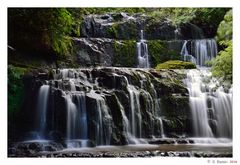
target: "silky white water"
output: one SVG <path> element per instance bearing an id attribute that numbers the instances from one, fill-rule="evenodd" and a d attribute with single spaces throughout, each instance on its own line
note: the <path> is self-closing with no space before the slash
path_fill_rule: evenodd
<path id="1" fill-rule="evenodd" d="M 221 137 L 232 138 L 232 95 L 231 90 L 226 89 L 225 92 L 222 86 L 218 87 L 219 83 L 213 78 L 211 78 L 211 73 L 209 68 L 201 68 L 187 71 L 187 77 L 185 81 L 189 91 L 189 102 L 191 110 L 192 116 L 194 136 L 197 137 L 210 137 L 208 138 L 217 137 Z M 210 123 L 216 127 L 210 127 Z M 212 132 L 215 131 L 215 134 Z"/>
<path id="2" fill-rule="evenodd" d="M 48 103 L 50 87 L 49 85 L 42 85 L 39 90 L 37 106 L 37 120 L 36 127 L 39 135 L 41 139 L 44 138 L 46 126 L 47 124 L 47 113 Z"/>
<path id="3" fill-rule="evenodd" d="M 212 60 L 217 54 L 218 53 L 217 44 L 215 40 L 216 39 L 198 39 L 196 40 L 185 40 L 182 46 L 181 52 L 180 53 L 182 57 L 182 60 L 186 61 L 191 62 L 201 67 L 202 66 L 206 66 L 208 61 Z"/>
<path id="4" fill-rule="evenodd" d="M 138 67 L 141 68 L 148 68 L 150 67 L 149 60 L 148 50 L 148 46 L 146 42 L 143 37 L 144 37 L 143 34 L 143 29 L 142 31 L 141 29 L 140 34 L 141 37 L 139 42 L 137 42 L 137 47 L 138 63 Z"/>

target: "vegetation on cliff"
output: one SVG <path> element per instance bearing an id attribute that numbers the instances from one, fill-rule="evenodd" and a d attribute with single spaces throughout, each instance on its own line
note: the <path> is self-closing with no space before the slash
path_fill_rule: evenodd
<path id="1" fill-rule="evenodd" d="M 229 10 L 224 17 L 224 19 L 219 25 L 217 32 L 217 37 L 216 37 L 222 49 L 219 53 L 217 57 L 211 61 L 210 60 L 210 64 L 212 65 L 212 75 L 220 79 L 222 82 L 227 81 L 231 83 L 232 83 L 232 46 L 233 48 L 232 41 L 232 10 Z"/>
<path id="2" fill-rule="evenodd" d="M 164 19 L 170 20 L 173 25 L 179 25 L 187 22 L 199 24 L 205 29 L 210 23 L 211 27 L 207 30 L 215 29 L 223 18 L 224 14 L 230 9 L 224 8 L 156 8 L 158 9 L 152 8 L 34 8 L 8 8 L 8 20 L 9 32 L 8 36 L 9 40 L 9 45 L 20 51 L 22 51 L 36 55 L 37 54 L 47 54 L 51 56 L 55 55 L 60 56 L 67 55 L 71 52 L 72 48 L 71 36 L 81 36 L 80 31 L 80 25 L 86 15 L 91 14 L 102 14 L 112 12 L 126 12 L 131 14 L 138 13 L 144 14 L 150 17 L 152 22 L 158 22 Z M 118 36 L 117 30 L 118 26 L 110 28 L 110 33 L 113 33 L 114 36 Z"/>
<path id="3" fill-rule="evenodd" d="M 8 25 L 9 29 L 8 38 L 8 44 L 13 47 L 20 51 L 34 54 L 49 55 L 45 57 L 56 55 L 62 56 L 70 53 L 72 44 L 69 35 L 72 31 L 73 19 L 71 15 L 67 9 L 61 8 L 43 8 L 39 9 L 29 8 L 21 8 L 17 9 L 13 8 L 9 8 L 8 13 Z"/>
<path id="4" fill-rule="evenodd" d="M 27 70 L 27 69 L 19 67 L 15 67 L 11 65 L 9 65 L 8 68 L 8 111 L 10 114 L 10 116 L 15 115 L 18 113 L 21 107 L 23 100 L 23 90 L 24 92 L 23 86 L 23 82 L 22 77 Z"/>

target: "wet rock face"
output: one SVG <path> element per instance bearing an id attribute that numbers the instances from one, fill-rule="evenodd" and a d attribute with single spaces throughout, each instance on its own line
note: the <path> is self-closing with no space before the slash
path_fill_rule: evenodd
<path id="1" fill-rule="evenodd" d="M 165 70 L 158 71 L 154 70 L 121 68 L 110 68 L 74 69 L 53 70 L 53 79 L 43 80 L 33 75 L 34 79 L 30 79 L 32 86 L 25 86 L 29 94 L 25 98 L 25 104 L 27 104 L 27 100 L 36 100 L 31 102 L 31 106 L 25 106 L 22 116 L 31 116 L 30 119 L 23 117 L 22 123 L 28 122 L 28 128 L 22 132 L 26 135 L 29 132 L 35 132 L 35 135 L 30 137 L 37 137 L 40 130 L 35 121 L 40 121 L 39 116 L 46 120 L 41 132 L 44 138 L 48 139 L 61 144 L 65 147 L 69 146 L 66 140 L 79 139 L 86 139 L 91 142 L 91 146 L 104 145 L 121 145 L 139 143 L 138 138 L 147 138 L 176 135 L 177 136 L 186 135 L 190 135 L 192 131 L 188 123 L 190 119 L 188 104 L 188 92 L 181 81 L 184 76 L 183 71 Z M 46 100 L 46 113 L 39 112 L 35 114 L 38 99 L 40 97 L 40 87 L 42 83 L 48 86 L 48 100 Z M 53 150 L 50 146 L 45 150 Z M 19 128 L 25 125 L 20 123 Z M 31 91 L 35 93 L 33 98 Z M 79 142 L 79 146 L 84 144 Z"/>
<path id="2" fill-rule="evenodd" d="M 126 13 L 114 13 L 116 14 L 95 15 L 90 15 L 86 16 L 82 24 L 81 25 L 81 37 L 102 38 L 106 38 L 125 39 L 130 39 L 137 38 L 138 36 L 137 30 L 143 19 L 144 15 L 137 15 L 131 16 Z"/>
<path id="3" fill-rule="evenodd" d="M 114 49 L 114 40 L 105 38 L 73 38 L 74 43 L 77 50 L 76 51 L 77 63 L 81 65 L 82 66 L 100 66 L 98 65 L 105 66 L 111 66 L 113 65 Z"/>

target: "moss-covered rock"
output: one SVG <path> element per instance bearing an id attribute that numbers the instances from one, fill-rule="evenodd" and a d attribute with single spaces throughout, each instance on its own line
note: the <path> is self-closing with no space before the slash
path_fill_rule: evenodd
<path id="1" fill-rule="evenodd" d="M 155 69 L 157 70 L 164 69 L 195 69 L 196 67 L 196 65 L 190 62 L 186 62 L 177 60 L 172 60 L 165 62 L 157 65 Z"/>
<path id="2" fill-rule="evenodd" d="M 146 43 L 148 43 L 148 49 L 151 61 L 152 66 L 155 66 L 160 63 L 173 59 L 177 60 L 181 58 L 180 57 L 179 52 L 177 52 L 171 49 L 169 49 L 168 43 L 166 41 L 158 40 L 150 40 Z"/>
<path id="3" fill-rule="evenodd" d="M 111 38 L 122 39 L 133 39 L 137 38 L 138 34 L 138 31 L 136 22 L 132 21 L 127 21 L 129 22 L 117 22 L 113 24 L 110 26 L 105 26 L 107 35 Z"/>
<path id="4" fill-rule="evenodd" d="M 137 65 L 136 50 L 136 41 L 132 40 L 125 40 L 123 41 L 115 41 L 114 44 L 114 53 L 113 66 L 118 66 L 133 67 Z"/>

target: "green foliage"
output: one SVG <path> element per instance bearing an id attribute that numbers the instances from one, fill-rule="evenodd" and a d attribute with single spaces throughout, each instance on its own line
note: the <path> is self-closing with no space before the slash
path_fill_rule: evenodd
<path id="1" fill-rule="evenodd" d="M 155 66 L 160 63 L 173 59 L 180 59 L 180 55 L 176 52 L 172 50 L 169 49 L 166 42 L 159 40 L 149 40 L 148 43 L 148 50 L 151 61 L 154 67 Z"/>
<path id="2" fill-rule="evenodd" d="M 136 41 L 132 40 L 124 40 L 122 41 L 115 41 L 114 44 L 114 51 L 115 56 L 113 61 L 113 65 L 116 66 L 121 66 L 132 67 L 136 66 L 137 62 L 136 61 Z"/>
<path id="3" fill-rule="evenodd" d="M 211 61 L 210 60 L 209 64 L 212 65 L 212 75 L 218 78 L 223 82 L 227 81 L 232 83 L 232 10 L 229 10 L 224 17 L 224 19 L 219 25 L 217 33 L 217 39 L 221 48 L 222 48 L 222 51 L 219 52 L 217 57 Z"/>
<path id="4" fill-rule="evenodd" d="M 232 18 L 232 10 L 229 10 L 224 17 L 224 21 L 223 19 L 219 25 L 217 32 L 217 41 L 221 42 L 231 40 L 232 38 L 232 29 L 233 31 L 232 26 L 233 25 Z"/>
<path id="5" fill-rule="evenodd" d="M 178 25 L 182 23 L 190 22 L 194 17 L 195 19 L 195 13 L 196 9 L 194 8 L 162 8 L 158 9 L 148 13 L 149 16 L 153 18 L 153 20 L 168 20 L 174 25 Z"/>
<path id="6" fill-rule="evenodd" d="M 15 67 L 11 65 L 9 65 L 8 68 L 8 111 L 10 115 L 13 115 L 19 112 L 22 104 L 23 94 L 23 87 L 22 76 L 27 70 L 28 69 L 17 67 Z"/>
<path id="7" fill-rule="evenodd" d="M 196 65 L 190 62 L 186 62 L 177 60 L 172 60 L 165 62 L 157 65 L 155 69 L 157 70 L 164 69 L 195 69 L 196 67 Z"/>
<path id="8" fill-rule="evenodd" d="M 44 50 L 50 54 L 52 51 L 59 55 L 64 55 L 68 54 L 71 50 L 72 43 L 69 37 L 72 29 L 73 21 L 71 14 L 66 9 L 62 8 L 17 8 L 19 9 L 12 8 L 8 8 L 8 16 L 9 22 L 8 20 L 9 30 L 9 44 L 14 47 L 20 50 L 25 51 L 31 51 L 35 52 L 37 51 L 42 52 Z"/>
<path id="9" fill-rule="evenodd" d="M 216 30 L 219 24 L 222 20 L 225 14 L 229 9 L 230 8 L 158 8 L 151 11 L 146 12 L 146 14 L 150 16 L 153 19 L 149 22 L 152 24 L 156 24 L 158 22 L 160 23 L 167 20 L 170 24 L 176 27 L 180 26 L 185 23 L 191 23 L 196 25 L 202 28 L 206 36 L 211 36 L 216 34 Z"/>
<path id="10" fill-rule="evenodd" d="M 227 47 L 223 50 L 219 52 L 218 56 L 209 63 L 212 65 L 212 72 L 213 76 L 217 77 L 222 79 L 222 81 L 228 81 L 232 83 L 232 41 L 228 41 L 227 43 Z M 225 44 L 224 42 L 225 46 L 226 46 L 226 41 Z"/>
<path id="11" fill-rule="evenodd" d="M 209 25 L 213 26 L 217 27 L 222 20 L 225 14 L 230 8 L 196 8 L 195 13 L 195 18 L 192 22 L 196 24 L 203 24 L 201 25 L 206 24 L 204 25 L 211 24 Z"/>
<path id="12" fill-rule="evenodd" d="M 118 24 L 116 23 L 114 24 L 111 26 L 109 26 L 111 27 L 107 29 L 107 31 L 109 34 L 110 35 L 114 38 L 117 38 L 118 36 L 118 32 L 117 27 L 118 29 Z"/>
<path id="13" fill-rule="evenodd" d="M 50 21 L 48 30 L 46 31 L 44 39 L 45 39 L 45 43 L 50 47 L 57 53 L 61 55 L 65 55 L 69 53 L 72 47 L 71 39 L 68 36 L 70 33 L 72 29 L 73 20 L 71 15 L 66 9 L 60 8 L 58 9 L 53 9 L 50 11 L 49 12 L 49 21 Z"/>

